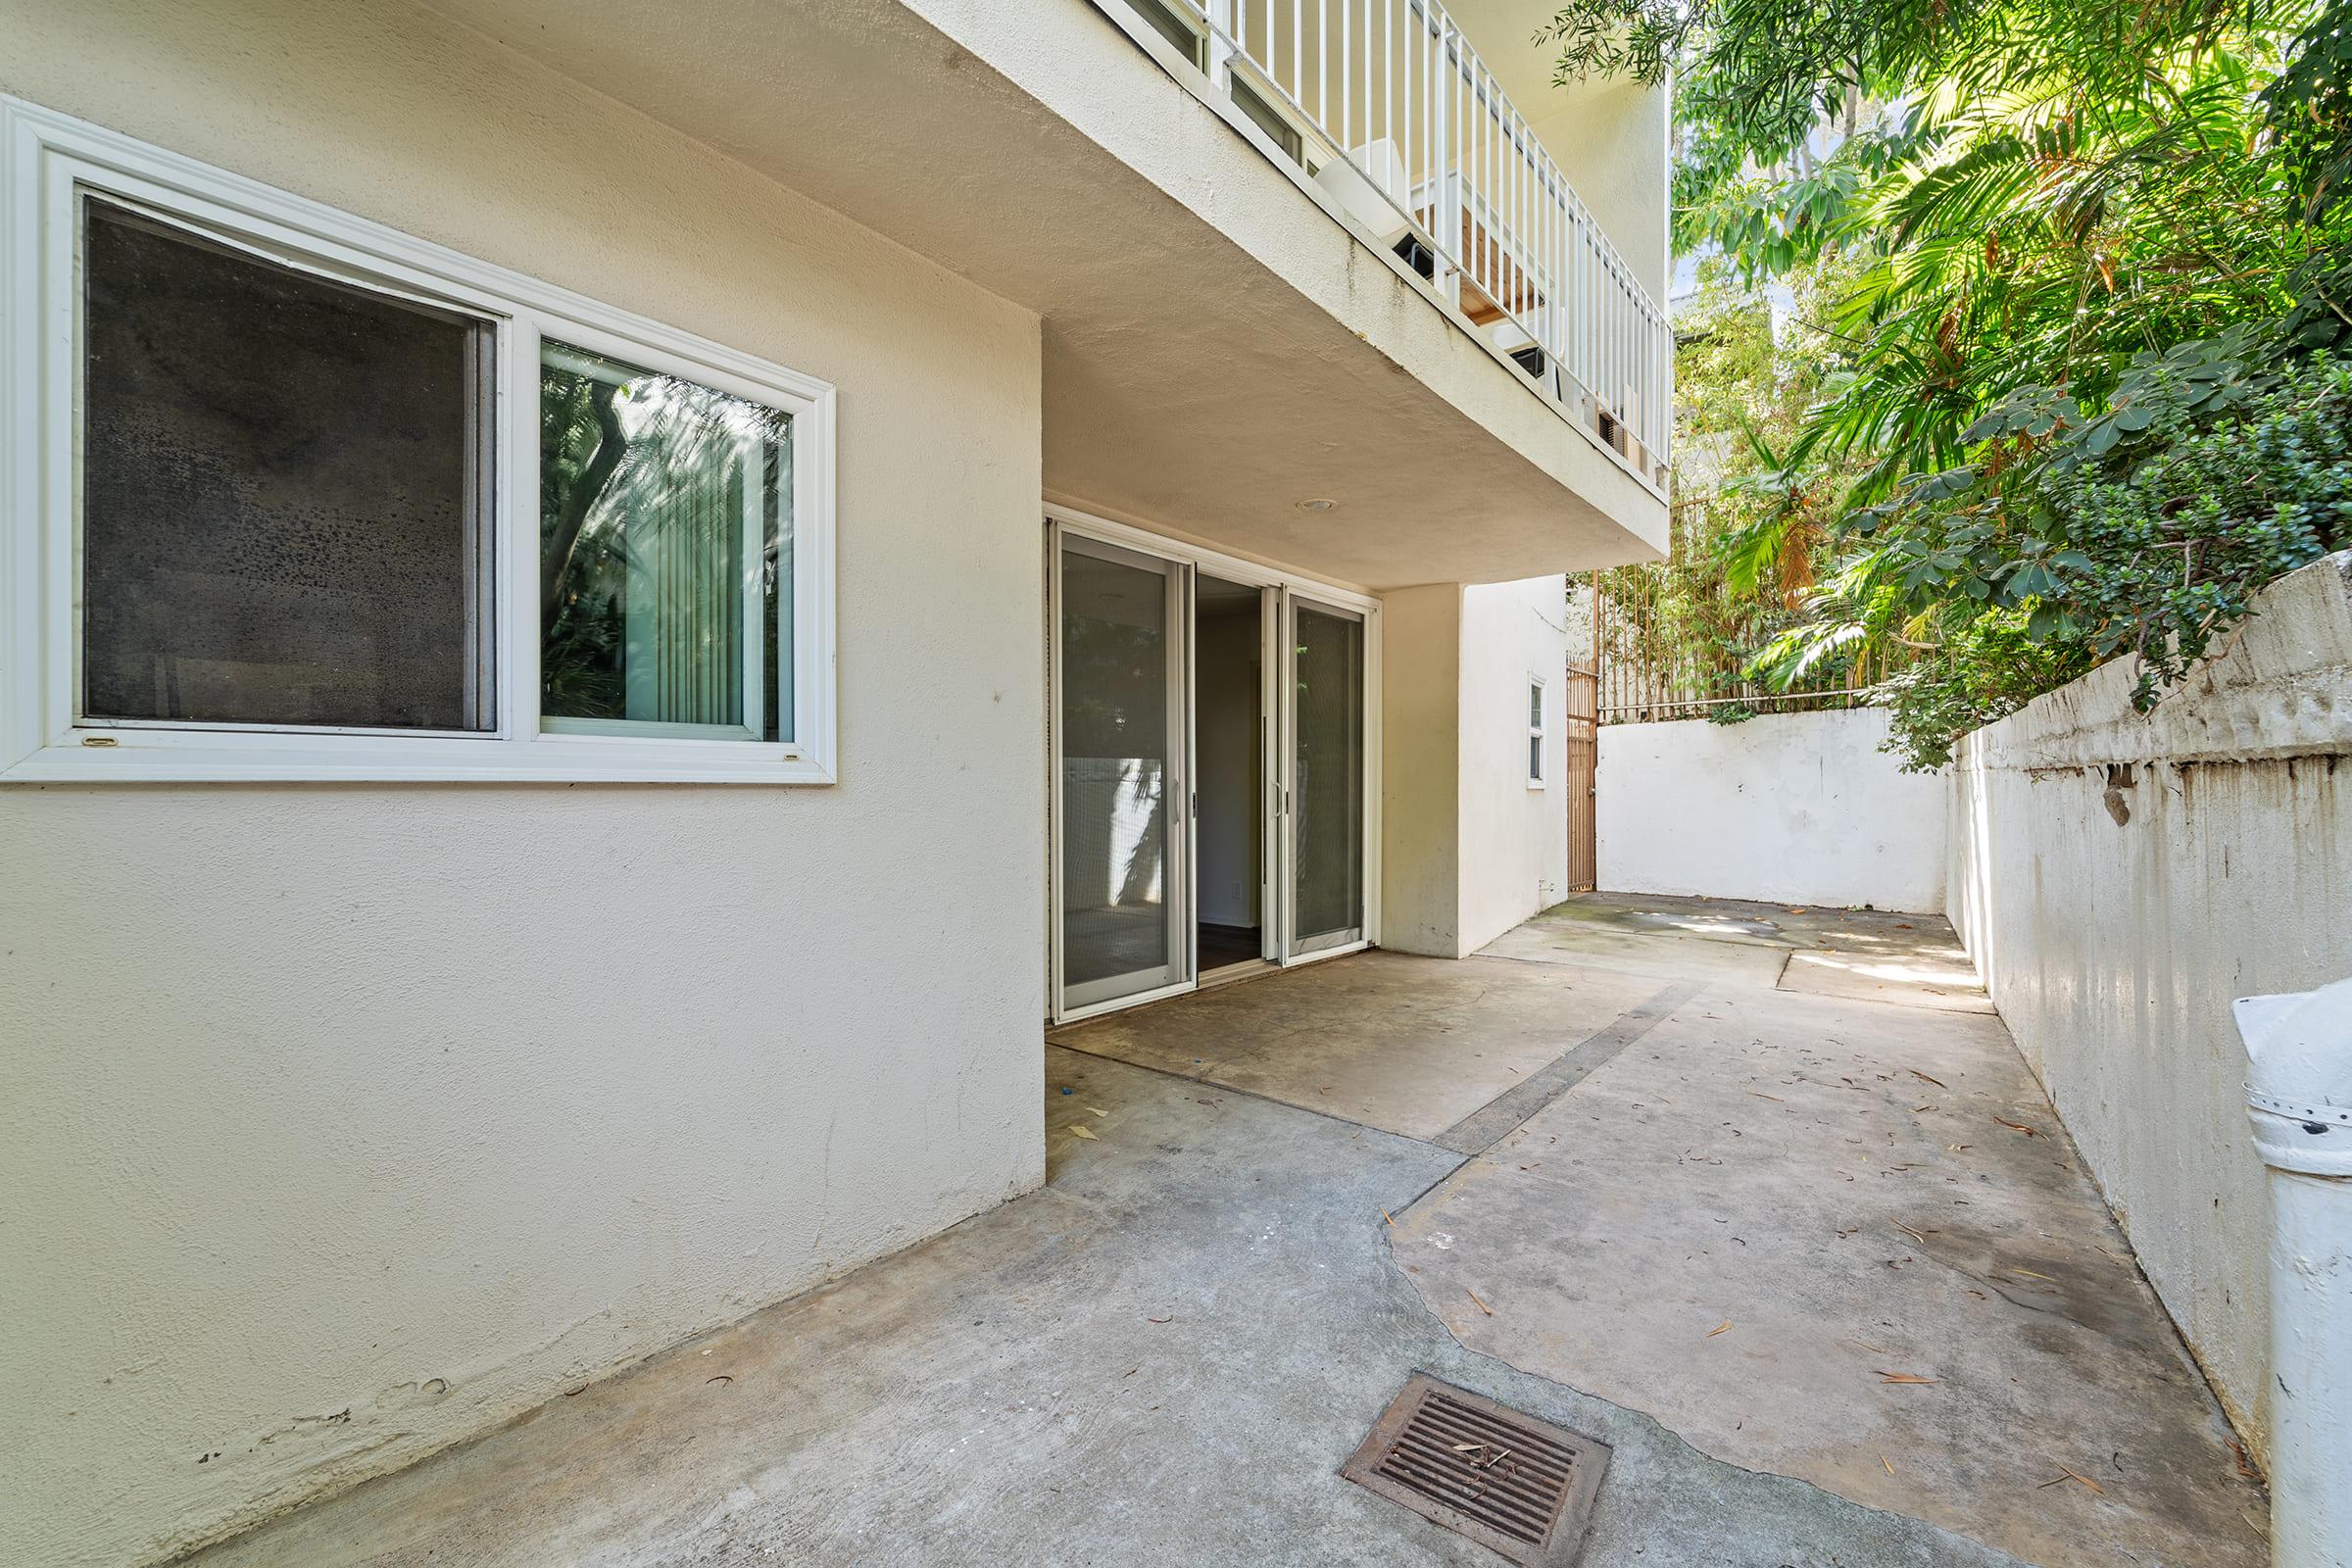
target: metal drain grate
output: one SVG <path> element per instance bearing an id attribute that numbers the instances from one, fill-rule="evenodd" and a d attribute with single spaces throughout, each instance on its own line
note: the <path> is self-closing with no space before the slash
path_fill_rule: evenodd
<path id="1" fill-rule="evenodd" d="M 1566 1568 L 1575 1558 L 1608 1457 L 1607 1447 L 1416 1372 L 1342 1469 L 1343 1476 L 1520 1564 L 1538 1568 Z"/>

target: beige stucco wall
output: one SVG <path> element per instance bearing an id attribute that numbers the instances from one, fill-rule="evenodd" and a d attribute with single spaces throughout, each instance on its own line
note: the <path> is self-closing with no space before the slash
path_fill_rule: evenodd
<path id="1" fill-rule="evenodd" d="M 1537 135 L 1554 155 L 1575 189 L 1654 300 L 1663 305 L 1668 297 L 1672 260 L 1668 224 L 1670 100 L 1665 86 L 1645 86 L 1628 79 L 1590 79 L 1565 87 L 1545 87 L 1533 105 L 1523 105 Z"/>
<path id="2" fill-rule="evenodd" d="M 1394 950 L 1452 957 L 1472 953 L 1559 897 L 1566 878 L 1566 804 L 1558 786 L 1565 749 L 1558 717 L 1566 652 L 1563 578 L 1550 576 L 1500 584 L 1426 586 L 1383 595 L 1383 901 L 1380 945 Z M 1532 675 L 1547 681 L 1546 789 L 1532 790 L 1527 783 L 1527 682 Z"/>
<path id="3" fill-rule="evenodd" d="M 1460 667 L 1459 775 L 1462 806 L 1461 949 L 1472 952 L 1564 896 L 1566 879 L 1566 801 L 1563 792 L 1564 738 L 1560 719 L 1566 652 L 1564 580 L 1557 575 L 1465 588 Z M 1545 681 L 1545 788 L 1528 787 L 1528 684 L 1532 676 Z"/>
<path id="4" fill-rule="evenodd" d="M 1459 835 L 1458 713 L 1462 594 L 1458 584 L 1435 584 L 1395 591 L 1382 595 L 1382 831 L 1380 946 L 1396 951 L 1445 956 L 1458 956 Z"/>
<path id="5" fill-rule="evenodd" d="M 1671 132 L 1669 89 L 1663 85 L 1647 87 L 1627 78 L 1594 77 L 1554 85 L 1558 46 L 1534 43 L 1534 34 L 1558 9 L 1550 0 L 1447 0 L 1446 7 L 1612 242 L 1656 301 L 1666 302 L 1671 262 L 1668 237 L 1668 175 Z"/>
<path id="6" fill-rule="evenodd" d="M 2156 1289 L 2251 1448 L 2264 1446 L 2268 1379 L 2268 1211 L 2262 1168 L 2250 1146 L 2243 1090 L 2247 1061 L 2229 1007 L 2236 996 L 2309 990 L 2352 972 L 2352 552 L 2309 565 L 2265 591 L 2257 617 L 2145 716 L 2131 710 L 2132 662 L 2118 661 L 1964 740 L 1950 787 L 1949 911 L 2020 1048 L 2042 1081 Z"/>
<path id="7" fill-rule="evenodd" d="M 8 892 L 0 904 L 0 1561 L 55 1568 L 140 1561 L 496 1424 L 566 1388 L 933 1231 L 1041 1180 L 1038 953 L 1043 942 L 1039 328 L 1035 316 L 482 39 L 397 4 L 0 3 L 0 89 L 276 183 L 838 383 L 841 784 L 817 789 L 576 786 L 5 788 L 0 799 Z"/>
<path id="8" fill-rule="evenodd" d="M 1483 337 L 1434 304 L 1401 260 L 1364 244 L 1321 187 L 1250 139 L 1231 103 L 1151 52 L 1152 32 L 1121 0 L 600 0 L 589 26 L 574 0 L 434 0 L 439 8 L 893 237 L 1045 318 L 1045 472 L 1052 491 L 1091 513 L 1143 519 L 1239 554 L 1267 556 L 1324 578 L 1378 587 L 1497 579 L 1652 559 L 1667 539 L 1664 502 Z M 1334 499 L 1331 513 L 1298 511 L 1305 498 Z"/>

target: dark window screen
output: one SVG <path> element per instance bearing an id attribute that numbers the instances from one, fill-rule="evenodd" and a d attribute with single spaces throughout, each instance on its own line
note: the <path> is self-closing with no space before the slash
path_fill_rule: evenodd
<path id="1" fill-rule="evenodd" d="M 92 198 L 84 201 L 83 528 L 83 712 L 93 718 L 459 730 L 489 728 L 480 488 L 485 323 L 365 291 L 242 254 Z"/>

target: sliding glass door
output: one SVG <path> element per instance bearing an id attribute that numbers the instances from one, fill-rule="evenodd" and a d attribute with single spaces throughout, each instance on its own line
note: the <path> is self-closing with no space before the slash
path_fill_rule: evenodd
<path id="1" fill-rule="evenodd" d="M 1055 557 L 1054 737 L 1056 854 L 1057 1015 L 1065 1017 L 1189 982 L 1191 880 L 1187 764 L 1188 566 L 1171 560 L 1056 529 Z"/>
<path id="2" fill-rule="evenodd" d="M 1287 895 L 1285 958 L 1295 958 L 1362 942 L 1366 928 L 1366 620 L 1361 612 L 1286 592 L 1284 599 L 1284 694 Z"/>
<path id="3" fill-rule="evenodd" d="M 1245 972 L 1263 958 L 1286 964 L 1362 947 L 1376 921 L 1373 754 L 1376 750 L 1377 612 L 1372 603 L 1335 589 L 1298 588 L 1271 569 L 1103 521 L 1054 519 L 1051 531 L 1052 926 L 1053 1014 L 1060 1022 L 1191 988 L 1205 971 Z"/>

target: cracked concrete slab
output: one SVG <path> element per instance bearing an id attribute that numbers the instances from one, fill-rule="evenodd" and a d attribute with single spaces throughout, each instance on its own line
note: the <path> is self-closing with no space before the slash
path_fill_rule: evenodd
<path id="1" fill-rule="evenodd" d="M 1567 923 L 1548 911 L 1490 943 L 1478 956 L 1533 963 L 1607 969 L 1663 980 L 1698 975 L 1730 983 L 1771 987 L 1788 958 L 1787 948 L 1756 941 L 1729 941 L 1689 933 L 1655 933 L 1607 929 L 1581 922 Z"/>
<path id="2" fill-rule="evenodd" d="M 1856 956 L 1800 950 L 1791 953 L 1779 980 L 1778 989 L 1790 992 L 1883 1002 L 1947 1011 L 1995 1013 L 1994 1004 L 1978 983 L 1973 970 L 1906 956 Z"/>
<path id="3" fill-rule="evenodd" d="M 1940 922 L 1631 898 L 1553 911 L 1517 938 L 1531 958 L 1342 958 L 1068 1030 L 1048 1056 L 1046 1187 L 910 1250 L 552 1402 L 501 1433 L 296 1514 L 197 1559 L 207 1568 L 906 1563 L 1492 1563 L 1495 1558 L 1337 1477 L 1337 1467 L 1416 1369 L 1609 1444 L 1614 1452 L 1581 1562 L 1612 1568 L 1843 1568 L 2018 1563 L 2239 1568 L 2261 1560 L 2262 1496 L 2236 1474 L 2222 1421 L 1996 1017 L 1789 992 L 1779 972 L 1795 955 L 1942 962 Z"/>
<path id="4" fill-rule="evenodd" d="M 345 1567 L 518 1568 L 802 1564 L 1493 1564 L 1493 1555 L 1339 1478 L 1338 1467 L 1411 1371 L 1422 1370 L 1611 1445 L 1611 1462 L 1581 1561 L 1590 1568 L 1992 1568 L 2011 1559 L 1940 1529 L 1702 1456 L 1649 1419 L 1464 1350 L 1424 1307 L 1387 1247 L 1384 1221 L 1455 1165 L 1457 1156 L 1405 1139 L 1120 1063 L 1056 1050 L 1048 1058 L 1049 1185 L 919 1246 L 546 1406 L 501 1433 L 301 1512 L 197 1559 L 205 1568 Z"/>
<path id="5" fill-rule="evenodd" d="M 1395 1245 L 1425 1298 L 1470 1348 L 1649 1414 L 1705 1452 L 1751 1469 L 1796 1476 L 1854 1500 L 1935 1521 L 2037 1564 L 2250 1568 L 2266 1560 L 2260 1493 L 2239 1476 L 2224 1420 L 1998 1018 L 1714 985 L 1397 1218 Z"/>
<path id="6" fill-rule="evenodd" d="M 1660 976 L 1676 975 L 1961 1011 L 1993 1012 L 1970 959 L 1946 921 L 1928 915 L 1637 894 L 1585 894 L 1553 906 L 1483 950 L 1487 956 L 1600 967 Z"/>
<path id="7" fill-rule="evenodd" d="M 1560 966 L 1535 971 L 1490 959 L 1447 960 L 1369 951 L 1069 1026 L 1048 1035 L 1056 1045 L 1213 1083 L 1412 1137 L 1434 1139 L 1655 993 L 1659 986 L 1615 970 Z"/>

